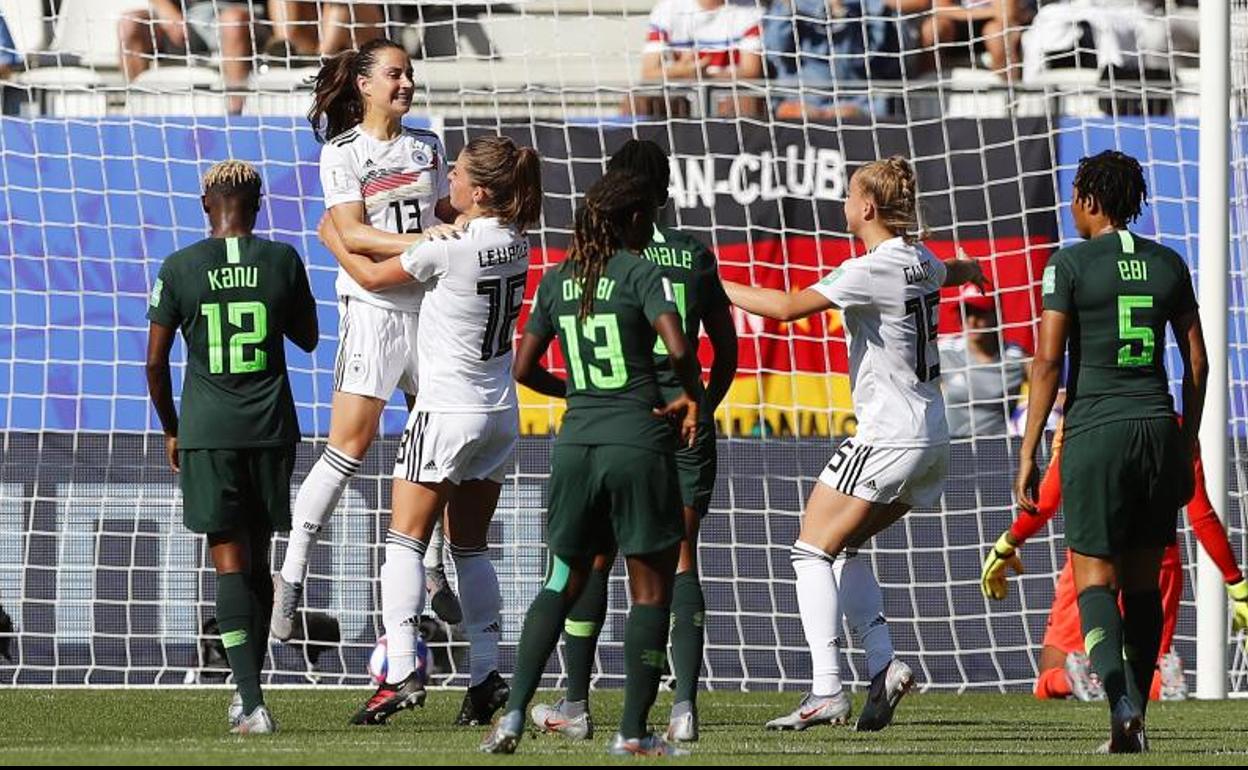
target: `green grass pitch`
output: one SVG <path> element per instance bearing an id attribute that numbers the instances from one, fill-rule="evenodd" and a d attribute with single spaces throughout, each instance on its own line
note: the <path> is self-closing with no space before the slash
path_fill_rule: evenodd
<path id="1" fill-rule="evenodd" d="M 366 695 L 366 690 L 270 690 L 266 697 L 281 728 L 279 735 L 239 738 L 225 734 L 226 690 L 20 689 L 0 693 L 0 764 L 320 764 L 448 766 L 463 764 L 606 764 L 642 761 L 605 757 L 605 742 L 613 734 L 621 703 L 620 691 L 595 692 L 592 700 L 599 732 L 591 742 L 573 743 L 557 737 L 526 735 L 515 757 L 489 757 L 475 751 L 485 728 L 451 728 L 463 691 L 432 691 L 425 709 L 401 713 L 387 727 L 350 727 L 346 720 Z M 894 725 L 880 734 L 858 734 L 845 727 L 820 727 L 801 733 L 764 732 L 762 723 L 792 708 L 799 696 L 793 693 L 716 693 L 701 695 L 702 741 L 692 745 L 693 757 L 675 762 L 715 765 L 758 764 L 926 764 L 1015 765 L 1138 763 L 1141 757 L 1096 757 L 1089 752 L 1106 737 L 1108 717 L 1104 704 L 1037 701 L 1026 695 L 972 694 L 920 694 L 907 697 L 900 705 Z M 1248 701 L 1156 703 L 1149 708 L 1150 764 L 1248 764 Z M 651 717 L 665 718 L 671 695 L 663 694 Z"/>

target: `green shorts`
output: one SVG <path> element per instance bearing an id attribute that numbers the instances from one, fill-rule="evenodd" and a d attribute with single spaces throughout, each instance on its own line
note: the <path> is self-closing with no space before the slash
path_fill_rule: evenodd
<path id="1" fill-rule="evenodd" d="M 705 517 L 708 512 L 716 478 L 717 450 L 716 437 L 714 425 L 709 423 L 699 423 L 695 444 L 692 448 L 681 446 L 675 456 L 682 504 L 697 511 L 699 517 Z"/>
<path id="2" fill-rule="evenodd" d="M 287 531 L 291 528 L 290 485 L 296 454 L 295 445 L 279 447 L 266 447 L 231 449 L 202 449 L 180 450 L 180 481 L 182 489 L 185 527 L 194 532 L 208 534 L 265 524 L 273 531 Z"/>
<path id="3" fill-rule="evenodd" d="M 681 541 L 683 530 L 680 495 L 674 458 L 672 454 L 619 445 L 561 445 L 557 443 L 552 451 L 548 515 L 548 545 L 551 553 L 566 560 L 587 557 L 610 549 L 613 541 L 625 556 L 659 552 Z"/>
<path id="4" fill-rule="evenodd" d="M 1177 510 L 1191 498 L 1194 481 L 1191 461 L 1175 419 L 1124 420 L 1093 426 L 1065 438 L 1061 462 L 1061 485 L 1067 545 L 1077 553 L 1106 558 L 1142 548 L 1163 548 L 1176 542 Z"/>

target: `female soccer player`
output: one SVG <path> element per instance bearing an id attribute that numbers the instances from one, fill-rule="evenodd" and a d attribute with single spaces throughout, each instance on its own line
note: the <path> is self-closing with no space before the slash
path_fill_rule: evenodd
<path id="1" fill-rule="evenodd" d="M 685 334 L 696 354 L 701 326 L 706 328 L 713 352 L 710 380 L 699 410 L 700 419 L 695 445 L 677 449 L 676 460 L 682 499 L 685 534 L 680 551 L 672 597 L 671 660 L 676 676 L 675 698 L 667 733 L 668 740 L 697 741 L 698 733 L 696 702 L 704 641 L 703 619 L 705 603 L 697 572 L 697 539 L 701 518 L 707 514 L 715 482 L 716 462 L 714 412 L 732 384 L 737 362 L 737 338 L 726 295 L 720 282 L 714 255 L 691 235 L 656 225 L 650 242 L 641 255 L 656 264 L 672 283 Z M 588 709 L 588 696 L 597 639 L 606 615 L 608 582 L 614 553 L 596 562 L 577 603 L 570 609 L 563 639 L 568 681 L 567 696 L 553 705 L 534 705 L 532 716 L 537 728 L 576 739 L 592 738 L 593 726 Z M 629 140 L 611 157 L 607 169 L 633 173 L 646 182 L 659 210 L 667 203 L 670 171 L 667 155 L 656 143 L 645 140 Z M 669 364 L 666 349 L 660 342 L 654 349 L 661 393 L 665 401 L 678 397 L 681 387 Z"/>
<path id="2" fill-rule="evenodd" d="M 1175 251 L 1131 233 L 1126 226 L 1137 217 L 1148 193 L 1142 169 L 1136 159 L 1115 150 L 1082 159 L 1075 174 L 1071 212 L 1082 243 L 1058 251 L 1051 258 L 1042 278 L 1044 308 L 1032 371 L 1027 424 L 1014 491 L 1020 508 L 1035 512 L 1036 452 L 1057 391 L 1059 374 L 1070 342 L 1061 484 L 1066 510 L 1066 540 L 1070 549 L 1081 624 L 1090 662 L 1103 683 L 1111 713 L 1110 739 L 1102 748 L 1110 753 L 1146 751 L 1143 719 L 1164 623 L 1158 576 L 1165 547 L 1175 542 L 1177 511 L 1193 494 L 1192 466 L 1203 407 L 1208 367 L 1196 300 L 1187 266 Z M 1182 427 L 1175 419 L 1163 355 L 1167 324 L 1171 327 L 1184 365 Z"/>
<path id="3" fill-rule="evenodd" d="M 261 179 L 252 166 L 229 160 L 212 166 L 203 179 L 203 205 L 210 222 L 212 236 L 166 258 L 149 300 L 148 389 L 163 428 L 169 464 L 180 475 L 186 528 L 206 535 L 217 576 L 216 615 L 237 690 L 228 712 L 232 734 L 272 733 L 277 727 L 264 703 L 260 685 L 274 588 L 268 571 L 272 532 L 290 530 L 290 479 L 301 434 L 287 376 L 283 336 L 310 353 L 319 341 L 316 311 L 303 264 L 292 247 L 252 236 L 261 195 Z M 179 327 L 188 349 L 180 422 L 173 402 L 168 355 Z"/>
<path id="4" fill-rule="evenodd" d="M 682 415 L 681 436 L 688 445 L 695 438 L 701 389 L 696 358 L 682 331 L 673 288 L 657 266 L 637 255 L 653 237 L 654 193 L 642 179 L 612 170 L 594 185 L 576 216 L 573 240 L 566 260 L 547 272 L 540 283 L 515 362 L 516 380 L 545 395 L 567 398 L 568 408 L 552 453 L 548 519 L 550 563 L 544 586 L 528 610 L 519 644 L 512 689 L 503 715 L 481 746 L 484 752 L 513 754 L 520 739 L 526 709 L 563 628 L 569 607 L 577 600 L 598 555 L 619 549 L 626 557 L 632 598 L 625 643 L 626 690 L 620 731 L 608 748 L 612 754 L 653 755 L 675 753 L 662 739 L 649 733 L 646 724 L 664 666 L 673 578 L 682 534 L 673 431 L 658 416 Z M 664 343 L 683 392 L 662 409 L 654 357 L 656 334 Z M 568 383 L 553 377 L 539 362 L 557 335 L 568 371 Z"/>
<path id="5" fill-rule="evenodd" d="M 436 218 L 451 222 L 457 214 L 447 197 L 447 163 L 441 140 L 430 131 L 402 126 L 401 119 L 410 110 L 413 88 L 411 65 L 403 48 L 390 40 L 379 39 L 329 60 L 316 75 L 314 104 L 308 116 L 318 140 L 324 141 L 320 169 L 326 209 L 347 250 L 377 258 L 393 257 L 423 239 Z M 276 602 L 271 631 L 276 638 L 287 641 L 293 634 L 311 547 L 375 437 L 383 408 L 397 386 L 411 397 L 417 388 L 416 333 L 423 288 L 417 283 L 371 292 L 340 270 L 336 284 L 341 314 L 328 445 L 301 485 L 294 504 L 294 525 L 280 573 L 275 580 Z M 432 549 L 440 569 L 440 545 Z"/>
<path id="6" fill-rule="evenodd" d="M 868 255 L 848 261 L 812 286 L 796 294 L 724 282 L 731 302 L 751 313 L 787 322 L 841 307 L 849 344 L 852 397 L 858 424 L 857 435 L 842 442 L 807 501 L 798 539 L 792 550 L 799 610 L 812 658 L 814 679 L 811 691 L 791 714 L 768 722 L 768 729 L 802 729 L 819 723 L 843 723 L 852 709 L 839 677 L 838 632 L 842 610 L 866 650 L 871 686 L 856 729 L 878 731 L 890 723 L 896 703 L 914 682 L 910 668 L 895 657 L 883 611 L 881 591 L 868 563 L 855 557 L 857 547 L 904 515 L 913 506 L 929 506 L 940 500 L 947 472 L 949 435 L 939 381 L 940 373 L 936 339 L 940 287 L 972 282 L 983 288 L 984 277 L 977 263 L 964 257 L 942 263 L 917 241 L 917 199 L 914 174 L 908 161 L 897 156 L 863 165 L 853 176 L 844 209 L 849 231 L 865 243 Z"/>
<path id="7" fill-rule="evenodd" d="M 1098 679 L 1093 678 L 1084 646 L 1069 550 L 1067 560 L 1059 575 L 1040 656 L 1034 693 L 1038 699 L 1073 697 L 1083 700 L 1103 699 L 1104 692 Z M 1053 440 L 1051 459 L 1040 484 L 1035 513 L 1020 510 L 1010 528 L 1002 534 L 984 560 L 981 585 L 985 598 L 1004 599 L 1008 592 L 1006 567 L 1022 572 L 1022 565 L 1016 551 L 1054 516 L 1061 503 L 1060 459 L 1062 439 L 1060 426 Z M 1248 584 L 1235 561 L 1234 553 L 1206 491 L 1201 460 L 1197 457 L 1194 463 L 1195 492 L 1185 507 L 1193 533 L 1222 573 L 1232 605 L 1234 632 L 1248 628 Z M 1148 696 L 1154 700 L 1182 699 L 1187 693 L 1181 662 L 1171 650 L 1183 588 L 1183 570 L 1179 547 L 1176 542 L 1165 548 L 1159 580 L 1164 618 L 1157 667 Z"/>
<path id="8" fill-rule="evenodd" d="M 352 279 L 367 290 L 378 291 L 415 282 L 427 285 L 417 337 L 419 388 L 401 443 L 394 473 L 392 513 L 381 577 L 382 611 L 388 643 L 388 677 L 351 720 L 358 724 L 379 724 L 399 710 L 424 703 L 424 672 L 414 672 L 417 620 L 424 606 L 424 555 L 435 524 L 444 508 L 460 586 L 465 623 L 471 647 L 471 680 L 456 725 L 487 724 L 509 692 L 498 671 L 501 597 L 498 581 L 488 555 L 487 534 L 519 431 L 518 405 L 511 370 L 514 327 L 524 300 L 530 245 L 524 232 L 540 218 L 542 197 L 540 159 L 532 147 L 519 148 L 506 137 L 481 137 L 468 143 L 450 173 L 450 199 L 467 223 L 462 236 L 410 246 L 401 256 L 379 262 L 345 250 L 332 225 L 324 226 L 326 241 Z"/>

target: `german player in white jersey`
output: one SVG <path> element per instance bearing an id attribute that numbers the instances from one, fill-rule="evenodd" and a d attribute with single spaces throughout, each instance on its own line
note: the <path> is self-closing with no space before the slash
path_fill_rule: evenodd
<path id="1" fill-rule="evenodd" d="M 413 90 L 412 69 L 404 48 L 391 41 L 379 38 L 327 61 L 316 76 L 313 106 L 308 116 L 318 140 L 323 142 L 320 171 L 328 218 L 349 250 L 376 258 L 392 257 L 425 238 L 437 221 L 452 222 L 458 214 L 448 199 L 447 162 L 441 141 L 433 132 L 402 126 L 401 119 L 410 109 Z M 406 393 L 410 405 L 417 388 L 416 335 L 423 288 L 416 284 L 369 291 L 341 269 L 336 281 L 340 320 L 328 445 L 300 487 L 293 508 L 293 524 L 283 566 L 274 581 L 275 603 L 270 630 L 277 639 L 288 640 L 299 633 L 297 618 L 311 548 L 376 435 L 381 412 L 397 387 Z M 441 570 L 441 541 L 430 550 L 435 611 L 451 624 L 459 621 L 459 608 Z"/>
<path id="2" fill-rule="evenodd" d="M 435 523 L 446 507 L 446 528 L 458 576 L 464 618 L 471 649 L 470 686 L 455 724 L 486 724 L 508 697 L 508 689 L 498 672 L 501 598 L 497 577 L 488 556 L 487 534 L 519 431 L 517 396 L 511 374 L 513 333 L 524 299 L 530 247 L 525 231 L 540 218 L 541 195 L 540 159 L 533 148 L 519 148 L 506 137 L 481 137 L 468 143 L 450 175 L 451 201 L 467 223 L 462 234 L 413 245 L 396 258 L 378 262 L 347 250 L 329 225 L 322 228 L 326 242 L 356 283 L 371 291 L 417 284 L 426 290 L 417 337 L 419 388 L 401 443 L 394 472 L 393 508 L 381 575 L 382 613 L 388 644 L 387 677 L 352 720 L 358 724 L 379 724 L 399 710 L 424 703 L 423 673 L 414 670 L 417 624 L 425 601 L 423 557 Z"/>
<path id="3" fill-rule="evenodd" d="M 837 307 L 843 311 L 849 346 L 852 400 L 858 423 L 857 435 L 843 441 L 823 472 L 806 505 L 798 539 L 791 550 L 800 614 L 812 658 L 813 688 L 792 713 L 767 723 L 770 729 L 803 729 L 816 724 L 848 722 L 852 706 L 839 678 L 839 629 L 842 611 L 866 652 L 871 684 L 857 730 L 880 730 L 888 725 L 900 697 L 914 684 L 910 667 L 895 657 L 878 584 L 867 560 L 855 558 L 857 548 L 915 506 L 934 506 L 943 492 L 949 458 L 949 438 L 941 389 L 936 339 L 940 287 L 972 282 L 983 287 L 984 277 L 977 263 L 963 257 L 941 263 L 913 235 L 917 229 L 917 199 L 914 173 L 906 159 L 896 156 L 866 164 L 853 175 L 845 208 L 848 230 L 867 245 L 868 254 L 848 261 L 814 285 L 796 294 L 723 282 L 731 302 L 749 312 L 788 323 Z"/>

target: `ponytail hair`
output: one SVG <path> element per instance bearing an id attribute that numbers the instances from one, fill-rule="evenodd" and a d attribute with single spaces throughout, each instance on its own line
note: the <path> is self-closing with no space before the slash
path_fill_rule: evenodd
<path id="1" fill-rule="evenodd" d="M 863 192 L 872 198 L 882 224 L 895 236 L 902 236 L 908 244 L 927 237 L 926 229 L 920 226 L 918 209 L 916 177 L 912 166 L 903 156 L 894 155 L 885 159 L 877 160 L 863 166 L 852 176 Z"/>
<path id="2" fill-rule="evenodd" d="M 489 201 L 483 208 L 496 216 L 503 225 L 513 225 L 523 232 L 540 220 L 543 196 L 539 153 L 530 146 L 518 147 L 513 140 L 504 136 L 486 136 L 474 139 L 465 146 L 463 153 L 466 164 L 465 170 L 472 183 L 486 188 L 489 194 Z"/>
<path id="3" fill-rule="evenodd" d="M 598 284 L 607 262 L 624 244 L 622 235 L 636 213 L 643 213 L 648 217 L 652 227 L 655 210 L 651 188 L 643 178 L 627 172 L 610 170 L 590 189 L 585 202 L 577 211 L 574 220 L 574 234 L 564 266 L 570 265 L 581 292 L 578 318 L 583 321 L 593 312 L 594 299 Z"/>
<path id="4" fill-rule="evenodd" d="M 404 52 L 405 57 L 407 52 L 400 44 L 385 38 L 378 38 L 370 41 L 357 50 L 347 50 L 330 59 L 323 64 L 315 76 L 313 92 L 313 104 L 307 115 L 317 141 L 322 143 L 361 123 L 364 117 L 365 105 L 357 84 L 357 77 L 368 76 L 376 63 L 378 53 L 385 48 L 395 48 Z"/>

